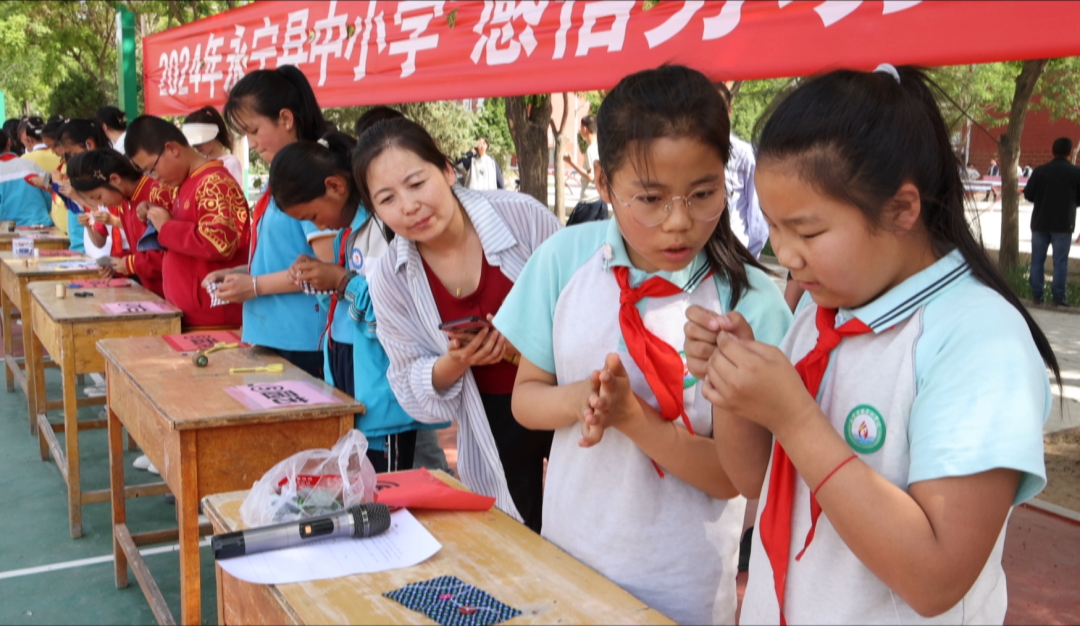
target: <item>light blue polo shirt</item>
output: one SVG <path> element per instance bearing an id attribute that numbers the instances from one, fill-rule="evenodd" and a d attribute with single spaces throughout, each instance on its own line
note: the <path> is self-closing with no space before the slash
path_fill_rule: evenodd
<path id="1" fill-rule="evenodd" d="M 661 479 L 648 456 L 628 437 L 616 429 L 607 429 L 601 442 L 592 448 L 579 447 L 580 429 L 577 423 L 554 431 L 544 493 L 542 535 L 652 607 L 680 623 L 734 623 L 737 600 L 736 585 L 737 557 L 745 510 L 745 499 L 717 500 L 669 472 Z M 554 375 L 559 385 L 579 382 L 601 367 L 608 352 L 618 353 L 636 394 L 655 409 L 659 406 L 639 367 L 628 354 L 619 323 L 620 290 L 612 268 L 629 266 L 631 285 L 637 286 L 651 276 L 660 276 L 682 289 L 672 296 L 643 299 L 636 304 L 646 328 L 680 353 L 685 343 L 686 310 L 694 304 L 718 313 L 730 311 L 731 289 L 725 277 L 710 272 L 704 251 L 682 270 L 649 274 L 633 268 L 616 219 L 573 226 L 553 234 L 534 252 L 495 317 L 494 324 L 528 360 Z M 762 270 L 745 265 L 750 284 L 735 308 L 747 319 L 759 340 L 772 344 L 780 342 L 792 318 L 778 288 Z M 712 407 L 700 392 L 702 384 L 683 367 L 683 407 L 696 436 L 712 437 Z"/>
<path id="2" fill-rule="evenodd" d="M 298 293 L 263 295 L 243 303 L 243 341 L 282 350 L 299 351 L 317 351 L 328 317 L 327 307 L 314 296 Z M 321 231 L 313 223 L 298 221 L 283 213 L 272 198 L 258 226 L 257 248 L 253 252 L 250 264 L 251 275 L 256 276 L 287 270 L 301 253 L 315 257 L 310 241 L 321 236 L 331 235 L 334 231 Z"/>
<path id="3" fill-rule="evenodd" d="M 960 251 L 953 251 L 866 305 L 837 313 L 837 326 L 856 317 L 873 331 L 844 339 L 832 353 L 817 399 L 824 415 L 860 460 L 901 491 L 920 481 L 969 476 L 1001 467 L 1022 473 L 1013 504 L 1030 499 L 1046 485 L 1042 428 L 1051 408 L 1050 385 L 1046 369 L 1022 314 L 1000 295 L 974 277 Z M 825 513 L 818 520 L 813 541 L 800 560 L 789 560 L 783 613 L 789 623 L 961 623 L 970 624 L 1003 623 L 1008 602 L 1002 560 L 1007 520 L 981 572 L 960 603 L 931 619 L 921 617 L 862 563 L 841 538 Z M 741 620 L 746 623 L 776 623 L 780 617 L 771 568 L 759 537 L 755 532 Z M 780 348 L 796 363 L 817 344 L 816 304 L 804 302 Z M 791 555 L 799 554 L 811 525 L 810 488 L 798 476 L 792 508 Z M 758 519 L 770 496 L 766 474 Z"/>
<path id="4" fill-rule="evenodd" d="M 52 199 L 49 193 L 28 183 L 25 178 L 32 175 L 42 176 L 46 173 L 35 162 L 16 157 L 13 153 L 4 153 L 0 158 L 0 220 L 15 222 L 17 226 L 40 225 L 52 225 L 50 214 Z"/>
<path id="5" fill-rule="evenodd" d="M 367 219 L 368 214 L 364 206 L 359 206 L 350 226 L 352 233 L 346 243 L 344 268 L 366 274 L 366 266 L 369 260 L 366 256 L 363 243 L 357 242 L 357 236 L 361 227 Z M 355 321 L 349 318 L 349 302 L 339 301 L 331 325 L 333 340 L 337 342 L 352 344 Z M 339 231 L 334 240 L 334 247 L 335 261 L 341 265 L 341 241 L 344 231 Z M 384 244 L 380 249 L 380 253 L 386 249 Z M 324 301 L 329 303 L 329 297 L 325 297 Z"/>

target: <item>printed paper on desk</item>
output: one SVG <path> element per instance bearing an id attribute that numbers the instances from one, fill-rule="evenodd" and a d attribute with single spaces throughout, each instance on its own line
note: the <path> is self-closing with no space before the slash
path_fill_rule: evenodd
<path id="1" fill-rule="evenodd" d="M 494 505 L 495 498 L 456 489 L 433 476 L 425 469 L 421 469 L 378 476 L 376 501 L 391 507 L 426 509 L 487 511 Z"/>
<path id="2" fill-rule="evenodd" d="M 231 331 L 214 331 L 212 332 L 198 332 L 163 336 L 164 340 L 175 350 L 179 352 L 186 352 L 210 349 L 218 343 L 240 343 L 241 339 L 237 334 Z M 246 347 L 251 344 L 241 344 Z"/>
<path id="3" fill-rule="evenodd" d="M 364 539 L 338 538 L 286 549 L 215 561 L 227 572 L 238 579 L 257 584 L 286 584 L 376 572 L 413 566 L 427 560 L 441 549 L 441 544 L 406 509 L 391 513 L 391 529 L 380 535 Z"/>
<path id="4" fill-rule="evenodd" d="M 41 266 L 44 270 L 53 271 L 78 270 L 94 270 L 98 267 L 96 262 L 69 261 L 67 262 L 59 262 Z"/>
<path id="5" fill-rule="evenodd" d="M 68 289 L 84 289 L 107 288 L 122 288 L 131 286 L 131 281 L 125 278 L 115 278 L 111 279 L 80 279 L 68 285 Z"/>
<path id="6" fill-rule="evenodd" d="M 172 312 L 174 309 L 167 304 L 162 302 L 142 301 L 133 301 L 131 302 L 120 302 L 104 303 L 100 305 L 103 311 L 108 314 L 113 315 L 140 313 Z"/>
<path id="7" fill-rule="evenodd" d="M 294 406 L 329 404 L 335 404 L 342 402 L 338 398 L 321 390 L 317 387 L 308 382 L 292 380 L 256 383 L 225 388 L 224 391 L 251 409 L 267 409 Z"/>

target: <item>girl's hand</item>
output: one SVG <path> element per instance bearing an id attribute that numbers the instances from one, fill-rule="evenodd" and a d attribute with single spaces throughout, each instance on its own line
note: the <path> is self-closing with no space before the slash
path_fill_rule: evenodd
<path id="1" fill-rule="evenodd" d="M 146 219 L 153 224 L 156 230 L 160 232 L 164 223 L 166 223 L 172 219 L 170 212 L 160 206 L 150 205 L 146 213 Z"/>
<path id="2" fill-rule="evenodd" d="M 91 215 L 87 213 L 80 213 L 77 217 L 77 222 L 81 225 L 85 227 L 90 227 L 92 223 Z"/>
<path id="3" fill-rule="evenodd" d="M 69 181 L 65 180 L 59 182 L 58 193 L 63 196 L 70 198 L 72 198 L 74 194 L 74 190 Z"/>
<path id="4" fill-rule="evenodd" d="M 322 262 L 302 254 L 289 269 L 289 276 L 295 284 L 307 283 L 316 290 L 321 291 L 336 290 L 342 279 L 347 273 L 346 269 L 336 264 Z"/>
<path id="5" fill-rule="evenodd" d="M 592 447 L 601 441 L 604 433 L 604 427 L 589 422 L 593 417 L 593 404 L 599 402 L 601 389 L 600 376 L 602 371 L 594 370 L 588 379 L 584 381 L 585 387 L 580 408 L 578 412 L 578 417 L 581 424 L 582 437 L 579 441 L 579 447 Z"/>
<path id="6" fill-rule="evenodd" d="M 800 423 L 819 411 L 815 400 L 807 391 L 803 382 L 786 355 L 777 348 L 757 342 L 742 340 L 728 333 L 721 333 L 717 340 L 717 348 L 709 361 L 702 391 L 707 400 L 721 409 L 759 424 L 779 437 L 784 429 Z"/>
<path id="7" fill-rule="evenodd" d="M 120 219 L 107 210 L 95 210 L 92 215 L 95 222 L 110 226 L 116 227 L 121 226 Z"/>
<path id="8" fill-rule="evenodd" d="M 208 273 L 202 282 L 202 285 L 204 289 L 210 284 L 217 283 L 221 283 L 228 274 L 233 273 L 229 268 L 224 270 L 218 270 Z"/>
<path id="9" fill-rule="evenodd" d="M 487 327 L 480 330 L 471 341 L 463 343 L 461 336 L 456 336 L 450 340 L 448 348 L 448 355 L 460 364 L 468 367 L 494 364 L 502 360 L 506 349 L 507 343 L 504 337 L 493 327 Z"/>
<path id="10" fill-rule="evenodd" d="M 115 271 L 113 265 L 117 259 L 111 257 L 109 266 L 99 266 L 98 269 L 99 277 L 107 279 L 113 277 Z"/>
<path id="11" fill-rule="evenodd" d="M 227 302 L 234 303 L 242 303 L 256 297 L 254 284 L 252 276 L 246 273 L 240 274 L 228 274 L 220 281 L 221 285 L 216 293 L 217 297 Z"/>
<path id="12" fill-rule="evenodd" d="M 717 314 L 695 304 L 686 311 L 688 321 L 684 327 L 685 339 L 684 348 L 688 369 L 692 375 L 701 380 L 706 379 L 708 363 L 716 349 L 718 336 L 723 332 L 730 333 L 744 341 L 754 341 L 753 331 L 741 314 L 735 311 L 725 315 Z"/>
<path id="13" fill-rule="evenodd" d="M 619 428 L 644 416 L 641 405 L 632 390 L 628 375 L 617 354 L 609 353 L 605 359 L 605 368 L 598 373 L 599 393 L 590 397 L 590 411 L 586 412 L 586 423 L 603 429 L 610 428 Z"/>
<path id="14" fill-rule="evenodd" d="M 142 201 L 136 208 L 136 215 L 138 219 L 142 222 L 147 223 L 147 218 L 148 212 L 150 208 L 156 206 L 152 204 L 148 201 Z"/>
<path id="15" fill-rule="evenodd" d="M 128 270 L 127 266 L 127 262 L 126 258 L 122 257 L 111 257 L 111 268 L 114 274 L 126 274 Z"/>

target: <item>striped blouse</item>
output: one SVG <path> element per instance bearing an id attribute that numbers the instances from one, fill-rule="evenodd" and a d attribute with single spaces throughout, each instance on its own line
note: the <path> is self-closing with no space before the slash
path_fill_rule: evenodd
<path id="1" fill-rule="evenodd" d="M 377 321 L 377 335 L 389 358 L 388 380 L 400 404 L 416 421 L 427 423 L 458 421 L 458 475 L 470 489 L 496 499 L 496 506 L 520 521 L 521 517 L 511 499 L 497 449 L 471 369 L 442 393 L 433 388 L 432 371 L 436 359 L 448 351 L 448 339 L 438 327 L 441 321 L 415 242 L 398 236 L 369 277 L 371 295 Z M 531 254 L 547 238 L 562 227 L 551 211 L 530 196 L 508 191 L 472 191 L 456 185 L 453 190 L 476 229 L 487 261 L 512 281 L 516 281 Z"/>

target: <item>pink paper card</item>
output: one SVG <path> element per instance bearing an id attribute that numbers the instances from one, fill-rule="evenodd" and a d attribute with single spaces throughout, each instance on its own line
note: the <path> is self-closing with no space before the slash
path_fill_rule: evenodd
<path id="1" fill-rule="evenodd" d="M 132 301 L 130 302 L 122 302 L 104 303 L 100 305 L 103 311 L 108 314 L 113 315 L 145 313 L 170 312 L 174 310 L 167 304 L 162 302 L 142 301 Z"/>
<path id="2" fill-rule="evenodd" d="M 175 350 L 179 352 L 186 352 L 200 350 L 206 350 L 213 347 L 218 343 L 240 343 L 241 339 L 237 334 L 231 331 L 215 331 L 213 332 L 201 332 L 164 336 L 163 339 Z"/>
<path id="3" fill-rule="evenodd" d="M 300 406 L 342 403 L 338 398 L 321 390 L 313 384 L 303 381 L 286 380 L 282 381 L 257 383 L 225 388 L 225 392 L 249 408 L 254 409 L 268 409 L 295 406 Z"/>

